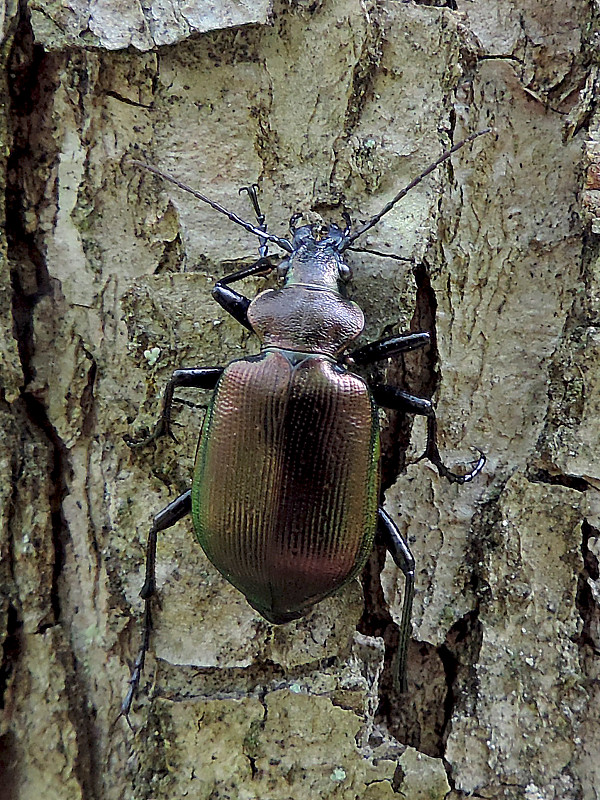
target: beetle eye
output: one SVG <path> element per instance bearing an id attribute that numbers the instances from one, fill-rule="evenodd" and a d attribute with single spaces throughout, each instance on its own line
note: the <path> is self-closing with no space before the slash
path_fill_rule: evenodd
<path id="1" fill-rule="evenodd" d="M 286 259 L 280 263 L 277 267 L 277 275 L 278 279 L 283 280 L 286 276 L 288 272 L 289 268 L 289 261 Z"/>
<path id="2" fill-rule="evenodd" d="M 302 213 L 297 213 L 293 214 L 289 221 L 289 229 L 293 236 L 294 235 L 298 226 L 298 222 L 302 219 Z"/>
<path id="3" fill-rule="evenodd" d="M 345 263 L 341 262 L 338 267 L 339 275 L 341 279 L 345 282 L 349 281 L 352 275 L 351 268 Z"/>

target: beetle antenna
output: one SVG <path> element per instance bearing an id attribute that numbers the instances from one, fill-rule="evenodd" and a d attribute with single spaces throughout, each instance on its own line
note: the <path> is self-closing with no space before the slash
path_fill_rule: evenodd
<path id="1" fill-rule="evenodd" d="M 383 216 L 387 213 L 410 191 L 439 166 L 450 158 L 454 153 L 480 136 L 492 132 L 491 127 L 474 133 L 462 140 L 446 151 L 435 161 L 405 187 L 396 194 L 393 199 L 384 206 L 382 210 L 359 228 L 352 234 L 348 236 L 345 242 L 340 249 L 343 250 L 348 248 L 350 244 L 378 223 Z"/>
<path id="2" fill-rule="evenodd" d="M 413 258 L 401 256 L 397 254 L 392 253 L 388 253 L 381 251 L 369 248 L 362 248 L 349 246 L 345 248 L 355 252 L 367 253 L 381 257 L 388 258 L 411 263 L 415 263 Z"/>
<path id="3" fill-rule="evenodd" d="M 128 159 L 126 163 L 138 167 L 142 168 L 182 189 L 226 216 L 232 221 L 243 227 L 249 232 L 257 236 L 261 239 L 266 239 L 273 242 L 287 252 L 293 252 L 293 248 L 290 242 L 286 239 L 266 232 L 244 220 L 240 217 L 181 181 L 166 173 L 152 166 L 138 160 L 132 159 Z"/>

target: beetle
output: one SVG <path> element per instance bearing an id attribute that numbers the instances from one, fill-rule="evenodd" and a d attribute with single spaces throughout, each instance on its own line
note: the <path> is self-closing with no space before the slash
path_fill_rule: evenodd
<path id="1" fill-rule="evenodd" d="M 442 461 L 436 439 L 436 416 L 432 403 L 393 386 L 368 382 L 351 370 L 429 344 L 429 332 L 416 332 L 388 337 L 351 350 L 365 323 L 359 306 L 347 298 L 345 287 L 351 273 L 342 253 L 385 215 L 406 193 L 454 153 L 488 130 L 474 133 L 445 152 L 366 223 L 353 232 L 347 215 L 346 226 L 297 225 L 299 214 L 290 220 L 291 241 L 268 232 L 254 185 L 246 188 L 258 222 L 252 225 L 190 187 L 140 161 L 130 161 L 186 190 L 259 238 L 259 258 L 254 264 L 218 280 L 212 297 L 242 325 L 260 337 L 260 354 L 238 359 L 226 366 L 176 369 L 165 389 L 161 416 L 152 436 L 129 444 L 136 447 L 164 434 L 172 437 L 170 418 L 174 391 L 181 386 L 214 391 L 200 435 L 191 487 L 155 516 L 148 535 L 145 581 L 141 593 L 145 606 L 143 637 L 120 713 L 127 718 L 140 681 L 152 626 L 151 602 L 156 590 L 155 568 L 157 535 L 191 512 L 195 535 L 211 563 L 244 595 L 251 606 L 271 623 L 281 624 L 303 617 L 314 605 L 341 588 L 360 573 L 371 551 L 377 530 L 405 578 L 397 662 L 401 688 L 406 690 L 406 663 L 414 585 L 415 559 L 394 522 L 379 504 L 379 439 L 378 406 L 426 416 L 427 440 L 424 455 L 448 481 L 463 484 L 478 475 L 486 462 L 482 451 L 470 470 L 460 475 L 449 470 Z M 251 301 L 229 285 L 252 275 L 266 275 L 276 268 L 283 285 L 263 291 Z M 269 242 L 286 251 L 285 259 L 275 268 L 268 255 Z"/>

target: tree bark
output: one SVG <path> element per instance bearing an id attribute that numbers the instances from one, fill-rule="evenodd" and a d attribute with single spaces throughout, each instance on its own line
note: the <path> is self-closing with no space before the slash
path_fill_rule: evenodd
<path id="1" fill-rule="evenodd" d="M 599 269 L 598 264 L 600 129 L 596 106 L 597 6 L 572 0 L 443 3 L 352 0 L 144 4 L 24 1 L 4 7 L 2 157 L 6 188 L 1 296 L 1 599 L 2 624 L 0 780 L 11 800 L 207 799 L 281 800 L 487 797 L 526 800 L 593 800 L 600 797 L 600 582 Z M 178 390 L 173 420 L 176 437 L 132 451 L 126 440 L 151 430 L 160 408 L 160 393 L 175 367 L 216 366 L 257 351 L 257 342 L 214 303 L 209 292 L 218 278 L 257 258 L 256 239 L 192 197 L 127 163 L 134 157 L 168 172 L 253 222 L 251 207 L 239 188 L 256 182 L 271 232 L 284 236 L 292 212 L 319 213 L 326 221 L 365 221 L 454 142 L 486 127 L 494 127 L 420 184 L 357 244 L 389 255 L 350 252 L 352 297 L 366 313 L 363 343 L 400 330 L 430 330 L 434 345 L 390 362 L 385 381 L 435 399 L 444 459 L 452 466 L 468 463 L 476 446 L 489 458 L 482 474 L 468 486 L 451 485 L 418 457 L 424 442 L 424 422 L 393 414 L 384 418 L 382 474 L 387 509 L 409 541 L 418 563 L 407 695 L 398 695 L 391 680 L 404 581 L 378 545 L 360 583 L 323 602 L 305 619 L 280 627 L 265 622 L 206 560 L 186 520 L 159 536 L 154 636 L 129 726 L 117 716 L 140 640 L 145 537 L 154 514 L 190 485 L 197 437 L 209 397 L 201 391 Z M 243 288 L 252 297 L 266 282 L 253 278 Z"/>

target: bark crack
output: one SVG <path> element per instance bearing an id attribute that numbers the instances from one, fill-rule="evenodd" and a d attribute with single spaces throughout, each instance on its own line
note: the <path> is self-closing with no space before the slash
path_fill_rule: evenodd
<path id="1" fill-rule="evenodd" d="M 48 201 L 47 192 L 57 154 L 52 127 L 52 103 L 59 81 L 59 71 L 64 62 L 64 56 L 48 54 L 35 42 L 26 0 L 20 0 L 18 20 L 8 60 L 10 109 L 9 114 L 9 152 L 7 158 L 6 205 L 7 255 L 11 271 L 13 332 L 17 345 L 23 376 L 20 398 L 15 402 L 15 409 L 26 416 L 33 440 L 47 448 L 49 472 L 46 478 L 47 502 L 51 523 L 52 572 L 49 593 L 51 609 L 50 621 L 39 622 L 38 634 L 62 623 L 60 579 L 64 565 L 67 530 L 62 505 L 67 492 L 71 469 L 66 446 L 52 424 L 43 393 L 35 388 L 36 370 L 36 345 L 34 327 L 36 308 L 42 299 L 54 297 L 53 286 L 44 255 L 44 244 L 38 229 L 29 220 L 37 220 Z M 78 781 L 85 796 L 92 799 L 98 796 L 95 787 L 98 771 L 95 764 L 93 736 L 88 716 L 82 713 L 85 703 L 84 693 L 77 678 L 78 665 L 68 645 L 68 630 L 64 641 L 59 633 L 53 646 L 57 660 L 62 663 L 71 691 L 63 698 L 69 720 L 78 733 L 74 761 Z M 17 598 L 10 609 L 0 679 L 5 689 L 17 651 L 21 604 Z M 88 390 L 80 400 L 85 406 L 89 405 L 95 372 L 92 365 Z M 19 507 L 20 498 L 15 498 L 15 508 Z"/>
<path id="2" fill-rule="evenodd" d="M 51 491 L 48 499 L 52 517 L 53 539 L 55 557 L 51 593 L 54 623 L 60 620 L 60 604 L 57 584 L 63 562 L 61 505 L 66 491 L 66 451 L 50 422 L 44 404 L 27 389 L 35 377 L 34 311 L 36 306 L 45 296 L 52 296 L 52 287 L 42 251 L 38 243 L 36 230 L 28 227 L 27 216 L 44 202 L 45 180 L 32 182 L 31 176 L 37 173 L 35 166 L 41 163 L 48 164 L 53 156 L 42 143 L 47 105 L 53 86 L 51 76 L 55 74 L 56 63 L 34 41 L 25 3 L 22 3 L 20 19 L 9 59 L 12 137 L 11 149 L 7 161 L 6 209 L 7 219 L 7 256 L 11 268 L 13 328 L 23 372 L 22 406 L 30 422 L 46 439 L 50 448 L 52 465 L 50 479 Z"/>
<path id="3" fill-rule="evenodd" d="M 409 663 L 422 663 L 427 672 L 434 672 L 437 690 L 431 694 L 421 691 L 418 681 L 414 684 L 409 673 L 409 696 L 399 695 L 394 685 L 395 655 L 398 645 L 398 628 L 389 611 L 382 588 L 381 577 L 386 558 L 386 550 L 383 544 L 377 543 L 362 576 L 365 601 L 365 611 L 359 625 L 359 631 L 364 634 L 383 638 L 385 645 L 385 661 L 380 683 L 378 721 L 383 722 L 397 739 L 433 756 L 440 756 L 443 752 L 443 735 L 450 713 L 447 709 L 452 697 L 452 676 L 448 674 L 449 652 L 445 663 L 441 653 L 430 645 L 411 643 L 409 653 Z M 437 369 L 437 343 L 435 322 L 437 303 L 427 266 L 421 263 L 414 267 L 416 290 L 414 311 L 410 326 L 411 331 L 429 331 L 432 343 L 427 347 L 413 351 L 394 361 L 387 373 L 386 382 L 399 386 L 418 396 L 429 398 L 434 395 L 439 377 Z M 382 493 L 392 485 L 406 466 L 406 452 L 409 446 L 413 420 L 412 414 L 390 413 L 388 427 L 382 432 L 381 459 Z M 425 707 L 419 711 L 420 722 L 414 723 L 417 702 Z M 440 709 L 446 709 L 445 722 L 440 717 Z"/>
<path id="4" fill-rule="evenodd" d="M 591 654 L 592 658 L 600 656 L 600 531 L 584 519 L 582 525 L 582 554 L 585 567 L 579 577 L 576 604 L 583 623 L 579 644 L 581 649 L 589 651 L 585 655 Z"/>

